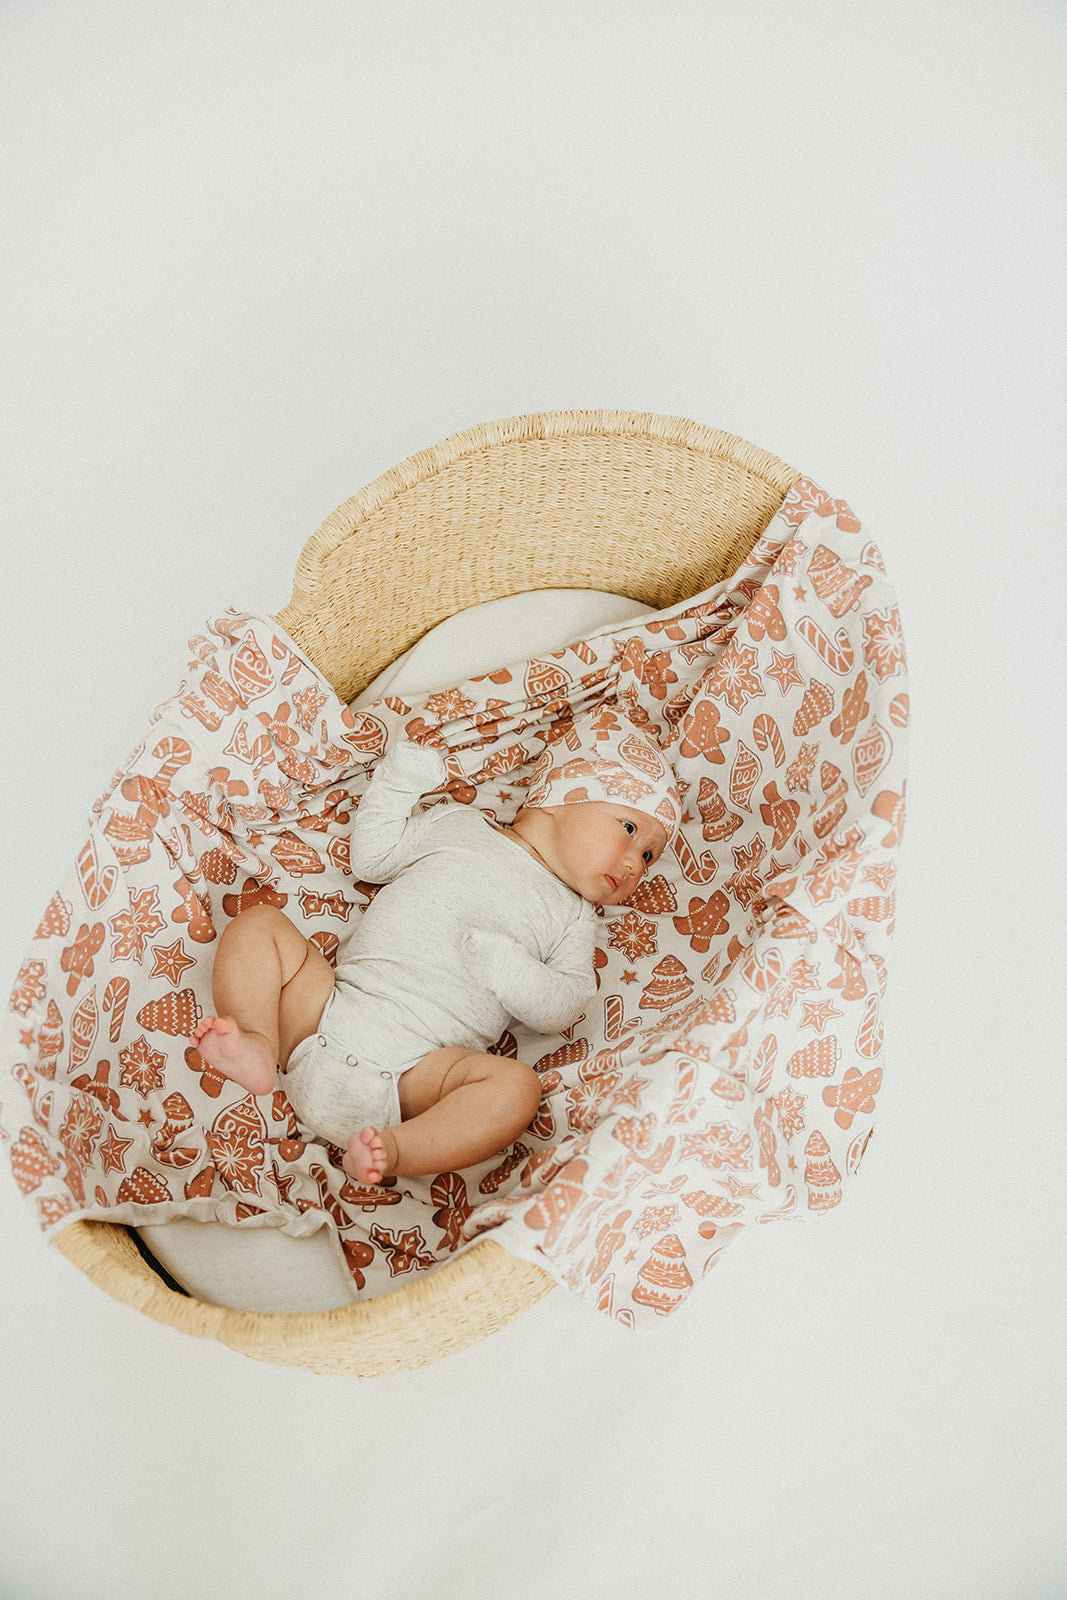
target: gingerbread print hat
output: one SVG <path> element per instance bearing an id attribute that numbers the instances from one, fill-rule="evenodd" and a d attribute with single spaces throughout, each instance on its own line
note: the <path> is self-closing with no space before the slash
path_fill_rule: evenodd
<path id="1" fill-rule="evenodd" d="M 540 809 L 576 803 L 603 801 L 621 803 L 651 816 L 665 828 L 669 840 L 681 823 L 682 806 L 675 778 L 653 735 L 638 726 L 617 702 L 609 701 L 587 716 L 574 723 L 559 742 L 545 750 L 534 768 L 525 805 Z"/>

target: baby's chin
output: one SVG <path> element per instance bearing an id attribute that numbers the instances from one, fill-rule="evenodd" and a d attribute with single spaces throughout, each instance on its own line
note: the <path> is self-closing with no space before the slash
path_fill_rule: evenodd
<path id="1" fill-rule="evenodd" d="M 608 891 L 604 894 L 590 895 L 582 895 L 595 906 L 613 907 L 627 903 L 633 891 L 625 894 L 620 891 Z"/>

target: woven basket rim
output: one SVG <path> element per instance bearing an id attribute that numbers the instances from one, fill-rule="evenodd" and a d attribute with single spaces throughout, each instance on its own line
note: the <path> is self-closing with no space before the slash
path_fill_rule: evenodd
<path id="1" fill-rule="evenodd" d="M 257 1312 L 221 1307 L 169 1288 L 139 1252 L 126 1225 L 78 1218 L 54 1230 L 48 1240 L 67 1260 L 112 1297 L 160 1323 L 193 1337 L 215 1340 L 244 1355 L 270 1363 L 305 1367 L 315 1372 L 367 1377 L 418 1368 L 485 1338 L 557 1287 L 547 1270 L 511 1254 L 490 1238 L 483 1238 L 430 1273 L 380 1295 L 328 1310 L 301 1312 Z"/>
<path id="2" fill-rule="evenodd" d="M 799 473 L 779 458 L 735 434 L 678 416 L 618 409 L 536 411 L 465 428 L 405 458 L 338 505 L 307 540 L 297 560 L 291 606 L 300 604 L 299 596 L 314 569 L 328 562 L 337 548 L 358 525 L 425 480 L 468 457 L 503 445 L 557 439 L 594 437 L 644 439 L 727 461 L 785 495 L 797 480 Z"/>

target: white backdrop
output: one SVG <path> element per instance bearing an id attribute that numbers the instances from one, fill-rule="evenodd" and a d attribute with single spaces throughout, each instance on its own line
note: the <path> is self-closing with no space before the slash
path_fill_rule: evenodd
<path id="1" fill-rule="evenodd" d="M 780 1225 L 737 1243 L 679 1315 L 637 1340 L 558 1291 L 498 1336 L 440 1366 L 397 1378 L 346 1381 L 265 1367 L 158 1326 L 109 1300 L 42 1244 L 5 1168 L 0 1174 L 0 1592 L 6 1600 L 359 1598 L 717 1595 L 754 1600 L 1052 1600 L 1067 1593 L 1062 1003 L 1063 789 L 1062 586 L 1064 7 L 1049 0 L 745 0 L 581 0 L 259 4 L 249 0 L 12 0 L 3 8 L 0 94 L 4 288 L 3 883 L 0 986 L 8 987 L 41 911 L 77 848 L 88 807 L 180 671 L 186 638 L 219 606 L 278 610 L 302 542 L 337 503 L 409 453 L 476 422 L 545 408 L 622 407 L 684 415 L 749 437 L 851 502 L 881 545 L 901 600 L 912 674 L 912 769 L 890 1013 L 892 1050 L 872 1152 L 840 1211 L 816 1227 Z"/>

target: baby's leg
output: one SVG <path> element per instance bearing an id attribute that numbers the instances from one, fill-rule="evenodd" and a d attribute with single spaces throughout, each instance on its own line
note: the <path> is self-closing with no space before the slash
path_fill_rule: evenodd
<path id="1" fill-rule="evenodd" d="M 258 1095 L 274 1089 L 279 1062 L 284 1067 L 298 1042 L 314 1032 L 333 987 L 333 971 L 319 949 L 308 941 L 277 907 L 255 906 L 239 914 L 222 933 L 213 968 L 213 996 L 218 1015 L 203 1018 L 190 1037 L 205 1061 L 217 1071 Z"/>
<path id="2" fill-rule="evenodd" d="M 435 1174 L 472 1165 L 508 1147 L 532 1122 L 541 1100 L 540 1082 L 534 1069 L 515 1060 L 454 1047 L 431 1052 L 398 1079 L 402 1123 L 386 1129 L 365 1128 L 352 1136 L 343 1163 L 350 1176 L 360 1183 L 378 1183 L 383 1176 Z"/>

